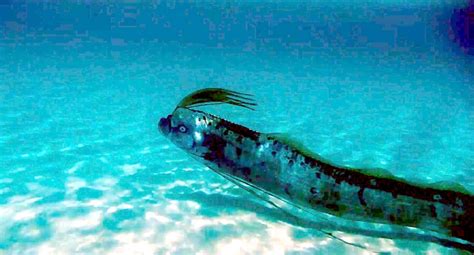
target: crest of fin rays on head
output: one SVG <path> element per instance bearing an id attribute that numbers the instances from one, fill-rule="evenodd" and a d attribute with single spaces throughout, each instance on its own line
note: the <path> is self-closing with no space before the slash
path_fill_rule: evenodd
<path id="1" fill-rule="evenodd" d="M 252 110 L 256 110 L 253 108 L 257 105 L 251 94 L 242 93 L 230 90 L 218 88 L 208 88 L 193 92 L 181 100 L 177 107 L 190 108 L 208 105 L 223 104 L 229 104 L 238 106 L 246 108 Z"/>
<path id="2" fill-rule="evenodd" d="M 252 98 L 253 95 L 220 88 L 208 88 L 204 89 L 198 90 L 186 96 L 179 102 L 176 108 L 180 107 L 190 109 L 197 107 L 209 105 L 228 104 L 237 106 L 252 110 L 254 110 L 257 105 L 256 101 Z M 244 134 L 253 140 L 258 140 L 258 132 L 234 123 L 211 114 L 208 114 L 220 120 L 216 128 L 223 127 L 225 130 L 234 132 Z"/>

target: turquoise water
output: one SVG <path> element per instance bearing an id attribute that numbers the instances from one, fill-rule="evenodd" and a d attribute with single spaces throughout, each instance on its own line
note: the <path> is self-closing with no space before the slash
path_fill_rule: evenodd
<path id="1" fill-rule="evenodd" d="M 208 111 L 261 132 L 286 132 L 297 138 L 311 149 L 333 162 L 356 167 L 381 167 L 400 177 L 425 183 L 444 181 L 458 182 L 474 193 L 474 147 L 473 60 L 443 38 L 435 19 L 443 20 L 445 7 L 434 6 L 405 11 L 419 18 L 411 27 L 395 22 L 395 27 L 416 35 L 419 27 L 425 29 L 424 41 L 404 39 L 410 47 L 404 47 L 378 35 L 366 36 L 367 41 L 348 47 L 337 47 L 338 40 L 351 45 L 349 38 L 334 39 L 330 33 L 318 36 L 327 47 L 306 47 L 299 44 L 298 33 L 287 39 L 281 33 L 276 41 L 249 38 L 238 40 L 240 33 L 224 32 L 222 44 L 205 37 L 163 34 L 163 40 L 153 41 L 147 33 L 132 33 L 121 39 L 105 40 L 99 36 L 106 25 L 85 23 L 74 27 L 90 27 L 89 40 L 77 34 L 61 30 L 50 28 L 82 14 L 69 6 L 66 13 L 59 4 L 56 11 L 62 20 L 45 19 L 43 23 L 27 23 L 26 28 L 11 33 L 11 23 L 5 18 L 2 28 L 4 34 L 0 47 L 0 254 L 341 254 L 367 254 L 367 251 L 330 238 L 317 230 L 292 224 L 273 208 L 213 173 L 167 141 L 156 129 L 158 119 L 170 113 L 181 98 L 196 89 L 217 86 L 253 94 L 260 104 L 255 112 L 229 107 L 208 107 Z M 430 243 L 367 237 L 335 230 L 335 235 L 347 241 L 365 245 L 371 249 L 394 254 L 450 254 L 456 251 Z M 339 7 L 338 29 L 362 19 L 359 12 Z M 217 5 L 193 6 L 191 11 L 201 11 L 212 20 L 220 20 L 211 14 L 228 8 Z M 272 13 L 277 17 L 298 13 L 298 9 L 279 8 L 273 11 L 271 5 L 263 5 L 264 12 Z M 236 15 L 237 23 L 254 18 L 244 14 L 257 7 L 244 5 Z M 0 9 L 4 17 L 13 17 L 22 5 Z M 265 39 L 279 31 L 292 31 L 292 27 L 285 29 L 262 28 Z M 319 12 L 315 3 L 300 14 L 305 18 Z M 46 12 L 55 8 L 29 4 L 28 8 Z M 388 16 L 374 13 L 369 15 L 372 21 Z M 125 4 L 113 8 L 128 10 Z"/>

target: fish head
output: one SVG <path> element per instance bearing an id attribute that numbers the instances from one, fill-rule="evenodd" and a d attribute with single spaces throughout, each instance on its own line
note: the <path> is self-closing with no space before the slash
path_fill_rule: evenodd
<path id="1" fill-rule="evenodd" d="M 161 118 L 158 124 L 158 128 L 161 133 L 178 147 L 196 156 L 202 156 L 207 150 L 207 148 L 203 146 L 203 139 L 206 133 L 210 133 L 210 125 L 212 116 L 203 112 L 193 110 L 186 108 L 178 107 L 174 112 L 165 118 Z"/>
<path id="2" fill-rule="evenodd" d="M 247 94 L 220 88 L 209 88 L 196 91 L 188 95 L 181 100 L 173 112 L 165 118 L 161 118 L 158 124 L 158 128 L 163 135 L 180 148 L 187 152 L 199 157 L 204 157 L 206 153 L 209 153 L 210 145 L 215 144 L 218 140 L 217 125 L 222 120 L 218 117 L 192 108 L 206 105 L 217 104 L 228 104 L 252 110 L 257 105 L 249 93 Z"/>

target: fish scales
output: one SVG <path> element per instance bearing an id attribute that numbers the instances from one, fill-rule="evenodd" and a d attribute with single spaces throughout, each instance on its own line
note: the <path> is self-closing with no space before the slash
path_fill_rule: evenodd
<path id="1" fill-rule="evenodd" d="M 369 175 L 354 169 L 334 166 L 304 154 L 291 146 L 272 137 L 255 131 L 249 136 L 249 130 L 241 126 L 236 129 L 236 124 L 221 120 L 216 127 L 216 134 L 226 142 L 224 148 L 211 148 L 223 151 L 223 158 L 213 158 L 206 163 L 213 168 L 217 167 L 225 169 L 227 173 L 249 182 L 303 206 L 350 219 L 416 227 L 439 232 L 472 241 L 473 225 L 473 205 L 471 196 L 459 192 L 420 187 L 399 180 Z M 232 126 L 233 132 L 229 133 L 228 126 Z"/>

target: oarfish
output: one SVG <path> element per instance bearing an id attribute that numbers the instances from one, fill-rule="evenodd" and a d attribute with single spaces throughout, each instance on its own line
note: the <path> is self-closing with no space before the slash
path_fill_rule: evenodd
<path id="1" fill-rule="evenodd" d="M 458 240 L 462 245 L 450 245 L 448 246 L 471 250 L 474 244 L 474 196 L 461 186 L 423 185 L 398 178 L 381 169 L 370 170 L 358 169 L 333 164 L 295 142 L 280 135 L 261 133 L 193 108 L 210 104 L 229 104 L 250 109 L 254 108 L 256 104 L 251 95 L 223 89 L 210 88 L 197 91 L 183 98 L 172 113 L 165 118 L 160 119 L 158 126 L 161 133 L 179 147 L 216 172 L 235 181 L 248 184 L 272 195 L 299 206 L 351 220 L 406 226 L 439 233 Z"/>

